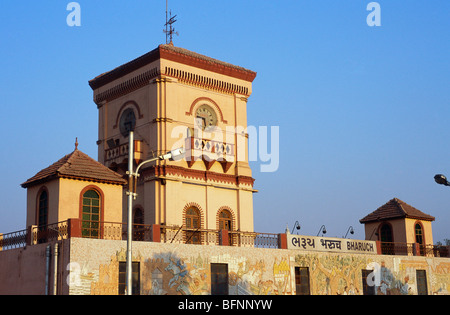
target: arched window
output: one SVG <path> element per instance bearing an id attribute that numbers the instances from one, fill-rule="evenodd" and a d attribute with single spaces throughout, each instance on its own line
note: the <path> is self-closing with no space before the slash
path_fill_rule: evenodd
<path id="1" fill-rule="evenodd" d="M 144 213 L 142 209 L 140 208 L 136 208 L 134 213 L 133 222 L 134 223 L 133 228 L 133 240 L 136 241 L 144 241 L 145 239 L 145 227 L 143 226 L 144 222 Z"/>
<path id="2" fill-rule="evenodd" d="M 48 194 L 47 190 L 43 190 L 39 195 L 38 202 L 38 216 L 37 220 L 38 228 L 38 234 L 37 239 L 38 243 L 46 243 L 47 241 L 47 236 L 48 214 Z"/>
<path id="3" fill-rule="evenodd" d="M 82 203 L 82 237 L 87 238 L 99 238 L 100 234 L 100 213 L 101 201 L 100 196 L 98 192 L 94 190 L 88 190 L 83 194 Z"/>
<path id="4" fill-rule="evenodd" d="M 416 223 L 415 226 L 415 242 L 419 244 L 420 255 L 424 255 L 425 251 L 425 249 L 424 245 L 425 245 L 423 232 L 423 228 L 421 224 L 420 223 Z"/>
<path id="5" fill-rule="evenodd" d="M 388 224 L 383 224 L 380 230 L 380 238 L 381 242 L 391 242 L 393 241 L 392 230 L 391 226 Z"/>
<path id="6" fill-rule="evenodd" d="M 45 226 L 48 225 L 48 194 L 46 190 L 43 190 L 39 196 L 38 209 L 38 225 L 40 228 Z"/>
<path id="7" fill-rule="evenodd" d="M 186 210 L 185 221 L 186 231 L 185 235 L 186 243 L 189 244 L 201 244 L 201 234 L 199 230 L 201 226 L 201 219 L 200 212 L 197 208 L 193 207 L 191 207 Z"/>
<path id="8" fill-rule="evenodd" d="M 229 232 L 234 230 L 233 229 L 233 216 L 230 210 L 224 209 L 220 210 L 219 208 L 218 219 L 218 228 L 220 231 L 224 230 Z M 228 241 L 231 246 L 237 241 L 237 235 L 233 233 L 228 233 Z M 220 243 L 220 235 L 219 238 L 218 243 Z"/>
<path id="9" fill-rule="evenodd" d="M 230 211 L 226 210 L 222 210 L 219 214 L 219 230 L 226 230 L 231 231 L 232 229 L 232 215 Z"/>
<path id="10" fill-rule="evenodd" d="M 390 224 L 385 223 L 381 226 L 379 236 L 381 243 L 381 247 L 383 255 L 384 254 L 395 254 L 395 250 L 393 242 L 392 228 Z"/>
<path id="11" fill-rule="evenodd" d="M 415 240 L 418 244 L 422 245 L 424 244 L 423 231 L 421 224 L 417 223 L 415 225 Z"/>
<path id="12" fill-rule="evenodd" d="M 144 224 L 144 213 L 142 209 L 140 208 L 136 208 L 134 214 L 133 223 L 136 224 Z"/>

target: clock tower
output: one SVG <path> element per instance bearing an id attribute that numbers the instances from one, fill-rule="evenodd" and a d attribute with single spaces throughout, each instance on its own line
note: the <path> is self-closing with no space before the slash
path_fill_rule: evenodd
<path id="1" fill-rule="evenodd" d="M 98 146 L 98 161 L 118 173 L 125 175 L 128 161 L 128 130 L 134 129 L 134 160 L 135 166 L 141 162 L 180 147 L 185 147 L 186 157 L 179 161 L 157 161 L 141 169 L 137 187 L 137 198 L 134 202 L 133 217 L 134 222 L 148 225 L 153 224 L 199 230 L 206 229 L 210 230 L 253 231 L 253 187 L 254 181 L 248 161 L 247 101 L 252 92 L 252 83 L 256 76 L 255 72 L 181 48 L 166 43 L 146 54 L 115 69 L 100 75 L 89 82 L 99 111 Z M 202 241 L 194 236 L 188 241 L 196 243 Z M 123 218 L 126 223 L 125 209 Z"/>

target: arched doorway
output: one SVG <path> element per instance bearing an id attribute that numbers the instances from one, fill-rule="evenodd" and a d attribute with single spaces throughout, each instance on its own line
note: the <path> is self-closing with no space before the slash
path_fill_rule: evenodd
<path id="1" fill-rule="evenodd" d="M 139 207 L 135 209 L 133 219 L 133 241 L 144 241 L 145 239 L 144 215 L 144 214 L 143 210 Z"/>
<path id="2" fill-rule="evenodd" d="M 38 240 L 37 240 L 39 244 L 47 242 L 48 226 L 48 193 L 46 189 L 45 189 L 40 193 L 38 203 L 38 216 L 37 220 L 38 226 Z"/>
<path id="3" fill-rule="evenodd" d="M 232 223 L 232 215 L 230 211 L 228 210 L 222 210 L 219 214 L 219 230 L 226 230 L 230 231 L 233 230 Z"/>
<path id="4" fill-rule="evenodd" d="M 225 230 L 228 231 L 228 235 L 229 245 L 233 245 L 234 242 L 237 235 L 229 232 L 233 231 L 233 219 L 232 214 L 229 210 L 225 209 L 222 209 L 218 214 L 218 230 L 221 231 Z M 218 243 L 220 242 L 219 240 Z"/>
<path id="5" fill-rule="evenodd" d="M 201 232 L 199 231 L 201 227 L 201 218 L 200 211 L 195 207 L 190 207 L 186 210 L 185 219 L 185 224 L 186 228 L 185 235 L 186 244 L 201 244 Z"/>
<path id="6" fill-rule="evenodd" d="M 425 242 L 424 237 L 423 228 L 421 224 L 417 222 L 414 229 L 415 231 L 415 241 L 418 245 L 419 244 L 420 255 L 422 255 L 423 256 L 425 252 Z"/>
<path id="7" fill-rule="evenodd" d="M 379 237 L 380 242 L 381 240 L 381 245 L 382 253 L 385 254 L 394 254 L 393 234 L 391 225 L 387 223 L 384 223 L 380 228 Z"/>

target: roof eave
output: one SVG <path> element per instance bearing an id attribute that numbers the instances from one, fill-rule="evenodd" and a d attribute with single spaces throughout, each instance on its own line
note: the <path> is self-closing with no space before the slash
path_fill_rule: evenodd
<path id="1" fill-rule="evenodd" d="M 370 219 L 366 219 L 364 218 L 358 221 L 362 224 L 377 222 L 387 221 L 391 220 L 402 219 L 406 219 L 406 218 L 419 220 L 428 221 L 435 221 L 435 218 L 431 216 L 429 217 L 425 217 L 409 215 L 405 215 L 401 216 L 397 216 L 381 218 Z"/>
<path id="2" fill-rule="evenodd" d="M 212 58 L 209 60 L 191 55 L 186 54 L 176 50 L 160 45 L 155 49 L 110 71 L 104 73 L 89 81 L 90 87 L 95 90 L 124 76 L 150 63 L 160 59 L 165 59 L 197 67 L 206 70 L 223 74 L 232 77 L 244 80 L 252 83 L 258 74 L 256 72 L 240 67 L 235 66 Z"/>
<path id="3" fill-rule="evenodd" d="M 41 185 L 55 179 L 59 179 L 61 178 L 79 180 L 107 184 L 125 186 L 128 182 L 124 179 L 111 180 L 105 179 L 99 179 L 88 177 L 69 175 L 65 174 L 61 174 L 57 173 L 59 174 L 54 174 L 46 177 L 31 181 L 27 181 L 21 184 L 21 187 L 26 189 L 34 186 Z"/>
<path id="4" fill-rule="evenodd" d="M 99 183 L 116 185 L 125 186 L 127 183 L 127 181 L 123 179 L 114 180 L 102 179 L 95 178 L 89 177 L 80 176 L 70 175 L 59 175 L 58 178 L 70 179 L 77 180 L 94 182 Z"/>
<path id="5" fill-rule="evenodd" d="M 41 185 L 42 184 L 58 178 L 60 177 L 55 174 L 52 174 L 52 175 L 34 180 L 28 180 L 20 185 L 22 186 L 21 187 L 26 189 L 37 185 Z"/>

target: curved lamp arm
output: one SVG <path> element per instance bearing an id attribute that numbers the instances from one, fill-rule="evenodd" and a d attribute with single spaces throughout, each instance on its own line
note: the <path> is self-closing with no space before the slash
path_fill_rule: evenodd
<path id="1" fill-rule="evenodd" d="M 158 157 L 152 158 L 142 162 L 137 166 L 135 173 L 131 174 L 133 175 L 135 179 L 134 190 L 133 195 L 135 200 L 137 195 L 136 193 L 137 179 L 140 176 L 139 173 L 140 168 L 144 165 L 158 160 L 166 160 L 177 161 L 182 159 L 185 155 L 185 149 L 183 148 L 178 148 Z"/>
<path id="2" fill-rule="evenodd" d="M 321 228 L 320 228 L 318 233 L 317 234 L 318 237 L 321 231 L 324 235 L 325 234 L 327 233 L 327 232 L 324 224 L 323 226 L 322 224 Z"/>
<path id="3" fill-rule="evenodd" d="M 354 234 L 354 230 L 352 226 L 350 226 L 345 235 L 344 238 L 347 238 L 348 233 L 351 232 L 349 233 L 353 235 Z"/>

